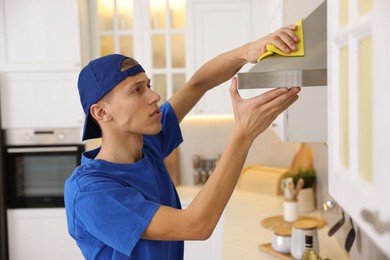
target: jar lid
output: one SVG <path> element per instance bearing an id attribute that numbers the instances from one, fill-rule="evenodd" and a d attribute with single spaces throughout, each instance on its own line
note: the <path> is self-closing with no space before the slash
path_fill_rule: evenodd
<path id="1" fill-rule="evenodd" d="M 299 220 L 293 223 L 293 227 L 297 229 L 302 229 L 304 230 L 313 229 L 317 228 L 318 222 L 315 220 L 310 220 L 304 219 L 306 220 Z"/>
<path id="2" fill-rule="evenodd" d="M 279 228 L 274 230 L 274 234 L 280 236 L 291 236 L 291 229 Z"/>

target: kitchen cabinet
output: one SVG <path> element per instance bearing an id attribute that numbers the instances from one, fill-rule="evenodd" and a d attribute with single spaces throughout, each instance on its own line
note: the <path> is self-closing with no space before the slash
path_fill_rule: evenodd
<path id="1" fill-rule="evenodd" d="M 198 260 L 200 259 L 205 260 L 211 260 L 222 259 L 222 244 L 224 232 L 224 224 L 225 214 L 223 213 L 220 218 L 212 234 L 208 239 L 204 241 L 188 240 L 184 241 L 184 260 Z M 187 208 L 193 199 L 193 196 L 185 196 L 181 200 L 181 204 L 183 209 Z M 192 187 L 187 190 L 187 188 L 182 186 L 178 186 L 177 188 L 180 196 L 184 193 L 188 194 L 192 188 L 197 189 Z M 211 248 L 214 250 L 209 250 Z"/>
<path id="2" fill-rule="evenodd" d="M 254 31 L 261 24 L 256 24 L 254 9 L 258 8 L 259 1 L 251 0 L 216 0 L 212 1 L 198 0 L 187 0 L 187 45 L 188 75 L 192 75 L 198 68 L 211 59 L 225 51 L 231 50 L 264 35 L 257 35 Z M 202 98 L 193 110 L 193 114 L 231 114 L 233 113 L 229 91 L 228 92 L 231 82 L 230 80 L 209 91 Z"/>
<path id="3" fill-rule="evenodd" d="M 4 71 L 39 70 L 66 70 L 79 69 L 81 65 L 80 34 L 78 0 L 39 0 L 35 1 L 23 0 L 14 1 L 12 0 L 0 0 L 0 33 L 2 36 L 0 39 L 0 70 Z"/>
<path id="4" fill-rule="evenodd" d="M 151 80 L 152 87 L 161 97 L 161 102 L 167 101 L 179 88 L 183 86 L 186 80 L 186 68 L 185 43 L 186 27 L 185 12 L 186 0 L 152 0 L 146 1 L 142 0 L 124 1 L 119 1 L 95 0 L 90 2 L 91 16 L 91 37 L 92 59 L 112 53 L 120 53 L 134 58 L 140 62 Z"/>
<path id="5" fill-rule="evenodd" d="M 78 0 L 63 1 L 59 0 L 42 0 L 34 1 L 20 0 L 16 1 L 8 0 L 0 0 L 0 34 L 4 37 L 0 37 L 0 73 L 2 128 L 32 128 L 73 127 L 82 128 L 84 117 L 77 91 L 77 84 L 78 74 L 81 68 L 81 48 L 80 35 L 79 4 Z"/>
<path id="6" fill-rule="evenodd" d="M 215 0 L 211 1 L 197 0 L 172 0 L 168 1 L 154 0 L 144 1 L 136 0 L 127 2 L 96 0 L 91 2 L 92 21 L 91 25 L 92 45 L 92 59 L 109 53 L 118 52 L 133 57 L 139 61 L 145 69 L 147 74 L 151 79 L 153 88 L 162 96 L 161 102 L 168 100 L 189 78 L 198 68 L 210 59 L 223 52 L 237 47 L 268 32 L 262 30 L 259 22 L 262 18 L 258 16 L 255 10 L 260 10 L 264 1 L 254 0 Z M 207 93 L 190 114 L 223 114 L 232 113 L 230 97 L 228 90 L 230 81 Z"/>
<path id="7" fill-rule="evenodd" d="M 79 102 L 77 84 L 78 72 L 9 72 L 0 74 L 1 108 L 2 114 L 1 119 L 2 129 L 17 128 L 34 128 L 38 129 L 53 128 L 82 128 L 84 119 L 84 113 Z"/>
<path id="8" fill-rule="evenodd" d="M 329 85 L 328 89 L 329 127 L 329 192 L 353 219 L 355 224 L 390 258 L 390 209 L 388 201 L 390 190 L 388 186 L 390 182 L 389 167 L 390 143 L 390 118 L 387 114 L 390 109 L 390 103 L 388 99 L 390 92 L 388 85 L 390 78 L 390 52 L 388 47 L 390 43 L 390 35 L 384 32 L 388 30 L 390 2 L 386 0 L 362 1 L 339 1 L 333 0 L 328 2 L 328 41 L 329 73 L 328 77 Z"/>
<path id="9" fill-rule="evenodd" d="M 65 209 L 61 208 L 53 208 L 49 209 L 7 209 L 9 241 L 9 260 L 23 260 L 27 259 L 32 260 L 67 260 L 71 259 L 73 260 L 84 259 L 81 252 L 72 238 L 68 234 L 67 229 Z"/>

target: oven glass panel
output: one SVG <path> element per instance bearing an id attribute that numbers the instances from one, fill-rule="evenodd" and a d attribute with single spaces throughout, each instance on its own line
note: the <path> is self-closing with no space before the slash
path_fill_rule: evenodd
<path id="1" fill-rule="evenodd" d="M 62 196 L 63 196 L 65 180 L 69 177 L 78 164 L 78 159 L 76 155 L 71 154 L 69 155 L 65 154 L 61 155 L 57 154 L 20 154 L 15 156 L 15 166 L 17 190 L 17 197 Z"/>
<path id="2" fill-rule="evenodd" d="M 29 208 L 64 207 L 64 185 L 66 180 L 80 163 L 81 154 L 84 150 L 84 146 L 39 146 L 7 147 L 5 169 L 8 184 L 6 189 L 8 205 L 9 208 Z"/>

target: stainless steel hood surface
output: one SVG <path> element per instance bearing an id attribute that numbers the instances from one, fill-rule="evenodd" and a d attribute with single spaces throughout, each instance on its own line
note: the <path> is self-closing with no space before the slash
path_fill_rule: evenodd
<path id="1" fill-rule="evenodd" d="M 258 62 L 249 72 L 243 73 L 238 73 L 238 89 L 263 88 L 288 87 L 299 86 L 303 87 L 310 86 L 322 86 L 327 85 L 327 35 L 326 0 L 321 5 L 316 8 L 310 15 L 303 20 L 302 24 L 304 43 L 304 56 L 300 57 L 287 57 L 274 54 Z"/>

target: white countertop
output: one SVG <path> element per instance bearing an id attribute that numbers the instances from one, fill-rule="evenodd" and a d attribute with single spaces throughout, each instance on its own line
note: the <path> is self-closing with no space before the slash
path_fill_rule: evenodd
<path id="1" fill-rule="evenodd" d="M 282 209 L 283 197 L 252 192 L 242 191 L 236 189 L 231 198 L 224 212 L 223 227 L 222 260 L 232 260 L 243 259 L 248 260 L 267 259 L 272 260 L 277 258 L 259 250 L 259 245 L 271 242 L 273 230 L 262 227 L 260 223 L 265 218 L 282 214 Z M 348 255 L 338 243 L 334 237 L 329 237 L 327 234 L 329 228 L 326 224 L 326 226 L 318 230 L 320 246 L 320 255 L 325 256 L 333 260 L 340 260 L 349 259 Z M 199 191 L 201 187 L 193 186 L 178 186 L 177 190 L 182 201 L 190 201 Z M 318 212 L 314 212 L 306 215 L 310 215 L 319 216 Z"/>

